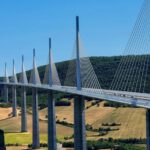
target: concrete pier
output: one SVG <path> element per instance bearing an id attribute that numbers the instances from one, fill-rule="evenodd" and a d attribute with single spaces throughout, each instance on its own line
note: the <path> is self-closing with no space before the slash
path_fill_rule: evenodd
<path id="1" fill-rule="evenodd" d="M 15 117 L 17 116 L 17 100 L 16 89 L 16 85 L 13 85 L 12 88 L 12 116 Z M 15 62 L 13 59 L 13 70 L 12 81 L 11 82 L 15 84 L 19 83 L 18 82 L 15 69 Z"/>
<path id="2" fill-rule="evenodd" d="M 85 102 L 82 98 L 81 96 L 76 96 L 74 100 L 74 149 L 77 150 L 84 150 L 88 149 L 86 147 L 86 136 L 85 121 Z"/>
<path id="3" fill-rule="evenodd" d="M 8 103 L 8 86 L 6 84 L 4 87 L 4 102 L 7 103 Z"/>
<path id="4" fill-rule="evenodd" d="M 38 89 L 33 87 L 32 90 L 32 130 L 33 128 L 32 133 L 32 148 L 35 149 L 40 147 L 39 131 L 39 121 L 38 106 Z M 33 49 L 33 70 L 31 72 L 30 83 L 34 84 L 35 85 L 39 85 L 41 84 L 39 74 L 36 66 L 35 55 L 35 49 Z"/>
<path id="5" fill-rule="evenodd" d="M 35 149 L 40 147 L 39 131 L 39 122 L 38 107 L 38 90 L 35 88 L 33 88 L 32 91 L 33 96 L 32 107 L 32 129 L 33 129 L 32 134 L 33 138 L 32 136 L 33 143 L 32 141 L 32 148 Z"/>
<path id="6" fill-rule="evenodd" d="M 27 116 L 26 103 L 26 89 L 27 88 L 23 87 L 21 89 L 22 95 L 21 93 L 22 98 L 21 109 L 21 132 L 27 132 Z"/>
<path id="7" fill-rule="evenodd" d="M 56 128 L 55 113 L 55 101 L 53 96 L 53 92 L 51 91 L 49 91 L 48 94 L 48 150 L 55 150 L 57 149 L 56 136 Z M 51 87 L 52 87 L 53 83 L 53 76 L 52 71 L 53 73 L 52 64 L 52 57 L 51 52 L 52 54 L 51 47 L 51 38 L 49 38 L 49 59 L 48 74 L 47 84 Z"/>
<path id="8" fill-rule="evenodd" d="M 55 113 L 55 102 L 53 97 L 53 93 L 51 90 L 48 94 L 48 150 L 55 150 L 57 149 L 56 138 L 56 128 Z"/>
<path id="9" fill-rule="evenodd" d="M 77 150 L 86 150 L 86 137 L 85 120 L 85 102 L 81 96 L 76 96 L 74 100 L 74 149 Z M 80 53 L 79 36 L 79 18 L 77 15 L 76 20 L 76 78 L 77 90 L 80 91 L 82 90 L 81 72 L 80 59 Z"/>
<path id="10" fill-rule="evenodd" d="M 17 116 L 17 99 L 16 90 L 16 86 L 12 86 L 12 116 L 15 117 Z"/>
<path id="11" fill-rule="evenodd" d="M 150 150 L 150 109 L 147 109 L 146 114 L 146 140 L 147 146 L 147 150 Z"/>

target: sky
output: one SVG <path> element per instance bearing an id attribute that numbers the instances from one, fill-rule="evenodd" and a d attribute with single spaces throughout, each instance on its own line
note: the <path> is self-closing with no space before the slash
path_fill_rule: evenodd
<path id="1" fill-rule="evenodd" d="M 51 37 L 52 39 L 52 47 L 54 59 L 55 62 L 58 62 L 66 60 L 71 59 L 73 49 L 75 41 L 75 16 L 79 15 L 80 19 L 80 33 L 85 52 L 87 56 L 108 56 L 121 55 L 125 47 L 131 32 L 143 1 L 144 0 L 0 0 L 0 76 L 4 76 L 4 67 L 5 61 L 8 65 L 8 72 L 10 76 L 12 73 L 12 60 L 15 59 L 16 71 L 19 72 L 21 71 L 21 56 L 24 55 L 25 59 L 25 65 L 27 70 L 32 68 L 32 51 L 34 47 L 36 50 L 36 58 L 38 66 L 46 64 L 48 61 L 48 38 Z"/>

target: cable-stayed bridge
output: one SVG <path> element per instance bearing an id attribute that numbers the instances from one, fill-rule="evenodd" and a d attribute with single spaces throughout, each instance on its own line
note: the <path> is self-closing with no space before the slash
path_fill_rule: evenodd
<path id="1" fill-rule="evenodd" d="M 5 98 L 5 102 L 8 103 L 8 87 L 12 87 L 12 98 L 13 100 L 12 113 L 14 117 L 18 114 L 16 112 L 17 102 L 17 87 L 21 87 L 22 106 L 21 123 L 21 132 L 27 132 L 26 92 L 27 87 L 28 88 L 32 89 L 33 101 L 32 99 L 33 123 L 33 139 L 32 148 L 39 148 L 40 144 L 39 135 L 38 96 L 38 90 L 43 89 L 48 95 L 48 150 L 56 150 L 56 133 L 55 110 L 55 100 L 53 92 L 57 91 L 58 92 L 68 93 L 74 96 L 74 146 L 75 150 L 86 150 L 86 140 L 85 117 L 85 97 L 87 97 L 104 100 L 123 103 L 128 104 L 133 106 L 142 107 L 147 109 L 146 117 L 147 149 L 150 150 L 150 94 L 145 92 L 145 88 L 150 88 L 147 83 L 149 82 L 150 68 L 149 54 L 150 48 L 150 0 L 145 0 L 142 7 L 126 47 L 124 51 L 124 56 L 119 64 L 114 78 L 110 84 L 110 89 L 103 89 L 99 80 L 88 57 L 83 57 L 82 54 L 83 45 L 82 45 L 79 33 L 79 17 L 76 17 L 76 39 L 74 52 L 74 56 L 70 62 L 67 70 L 66 77 L 62 85 L 57 70 L 52 58 L 51 39 L 49 39 L 49 62 L 46 68 L 43 82 L 40 78 L 38 70 L 36 65 L 35 48 L 33 51 L 33 68 L 31 72 L 30 80 L 28 82 L 24 64 L 24 57 L 22 57 L 22 73 L 21 71 L 19 80 L 18 81 L 15 69 L 15 63 L 13 60 L 13 74 L 10 79 L 7 73 L 7 66 L 5 63 L 5 74 L 3 80 L 0 84 L 4 87 Z"/>

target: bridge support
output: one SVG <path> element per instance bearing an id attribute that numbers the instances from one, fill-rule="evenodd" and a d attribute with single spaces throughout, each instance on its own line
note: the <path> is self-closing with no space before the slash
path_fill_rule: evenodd
<path id="1" fill-rule="evenodd" d="M 21 132 L 27 132 L 27 118 L 26 105 L 26 88 L 24 87 L 22 87 L 21 91 L 22 89 L 22 98 L 21 111 Z"/>
<path id="2" fill-rule="evenodd" d="M 76 96 L 74 102 L 74 149 L 77 150 L 84 150 L 88 149 L 86 147 L 86 135 L 85 120 L 85 102 L 82 98 L 81 96 Z"/>
<path id="3" fill-rule="evenodd" d="M 146 140 L 147 146 L 147 150 L 150 150 L 150 109 L 147 109 L 146 112 Z"/>
<path id="4" fill-rule="evenodd" d="M 33 131 L 32 136 L 32 141 L 33 139 L 32 147 L 33 149 L 40 148 L 39 132 L 39 122 L 38 107 L 38 93 L 37 88 L 33 88 L 32 91 L 33 96 L 32 107 L 32 133 Z"/>
<path id="5" fill-rule="evenodd" d="M 51 90 L 48 94 L 48 150 L 55 150 L 57 149 L 56 138 L 56 128 L 55 113 L 55 101 L 53 96 L 53 92 Z"/>
<path id="6" fill-rule="evenodd" d="M 4 87 L 4 102 L 7 103 L 8 103 L 8 86 L 6 84 Z"/>
<path id="7" fill-rule="evenodd" d="M 15 117 L 17 116 L 17 99 L 16 90 L 16 86 L 12 86 L 12 116 Z"/>

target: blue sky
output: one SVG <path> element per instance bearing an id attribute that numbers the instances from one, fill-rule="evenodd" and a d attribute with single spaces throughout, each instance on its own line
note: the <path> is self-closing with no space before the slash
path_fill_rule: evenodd
<path id="1" fill-rule="evenodd" d="M 20 72 L 21 66 L 21 55 L 24 54 L 25 56 L 25 61 L 26 69 L 30 69 L 32 66 L 32 49 L 35 48 L 37 57 L 37 64 L 39 65 L 47 63 L 48 57 L 48 37 L 52 37 L 52 46 L 54 58 L 55 62 L 70 59 L 72 53 L 75 40 L 75 16 L 78 15 L 80 16 L 80 32 L 83 44 L 85 49 L 88 56 L 102 56 L 121 55 L 124 49 L 130 34 L 143 1 L 144 0 L 42 0 L 0 0 L 0 53 L 1 51 L 0 60 L 0 75 L 4 75 L 4 63 L 7 62 L 8 64 L 9 73 L 11 76 L 12 70 L 12 59 L 15 59 L 17 72 Z"/>

